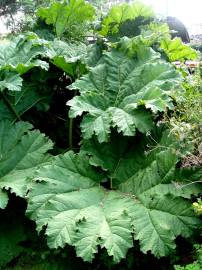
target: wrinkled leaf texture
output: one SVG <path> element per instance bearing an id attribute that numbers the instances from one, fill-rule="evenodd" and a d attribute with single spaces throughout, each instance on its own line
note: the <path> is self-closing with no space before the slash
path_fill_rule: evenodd
<path id="1" fill-rule="evenodd" d="M 79 90 L 80 95 L 67 102 L 70 107 L 69 117 L 72 118 L 79 116 L 85 113 L 81 124 L 81 128 L 84 139 L 90 139 L 95 133 L 98 138 L 99 142 L 103 142 L 108 141 L 111 128 L 115 128 L 126 136 L 134 136 L 137 128 L 140 132 L 145 133 L 152 129 L 153 125 L 152 117 L 152 113 L 163 112 L 168 108 L 172 110 L 173 106 L 171 97 L 173 92 L 179 87 L 181 80 L 181 75 L 169 64 L 160 59 L 160 55 L 148 47 L 142 46 L 137 46 L 136 50 L 132 55 L 128 55 L 125 51 L 115 49 L 110 52 L 105 53 L 96 66 L 91 69 L 89 73 L 71 85 L 71 89 Z"/>
<path id="2" fill-rule="evenodd" d="M 192 230 L 200 224 L 193 211 L 191 203 L 184 198 L 183 190 L 176 192 L 175 181 L 175 169 L 178 159 L 173 149 L 162 145 L 162 139 L 156 149 L 147 156 L 144 152 L 144 147 L 133 144 L 129 146 L 122 136 L 117 136 L 112 144 L 87 143 L 79 154 L 75 154 L 71 151 L 63 155 L 56 157 L 54 161 L 40 169 L 35 178 L 37 182 L 29 195 L 29 201 L 27 213 L 30 218 L 36 221 L 38 230 L 45 228 L 49 247 L 54 248 L 63 247 L 67 244 L 74 246 L 78 255 L 86 261 L 92 261 L 99 246 L 105 248 L 114 261 L 118 262 L 125 257 L 129 248 L 133 246 L 133 238 L 140 241 L 141 250 L 145 253 L 151 251 L 156 257 L 167 256 L 175 247 L 175 238 L 180 235 L 187 238 L 192 234 Z M 113 190 L 108 190 L 100 185 L 107 178 L 112 178 Z M 103 174 L 100 173 L 99 168 L 103 168 Z M 143 154 L 138 155 L 139 151 Z"/>

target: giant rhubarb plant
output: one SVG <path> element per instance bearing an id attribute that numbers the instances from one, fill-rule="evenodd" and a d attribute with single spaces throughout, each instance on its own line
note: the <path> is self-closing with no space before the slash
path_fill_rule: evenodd
<path id="1" fill-rule="evenodd" d="M 78 255 L 86 261 L 92 261 L 99 246 L 106 249 L 115 262 L 119 262 L 133 245 L 133 240 L 139 240 L 141 250 L 145 253 L 149 251 L 157 257 L 168 255 L 175 247 L 175 238 L 180 235 L 184 237 L 189 237 L 200 222 L 195 216 L 191 202 L 187 199 L 195 192 L 199 192 L 200 188 L 195 185 L 188 188 L 182 188 L 187 174 L 176 168 L 180 159 L 178 155 L 179 145 L 177 139 L 165 131 L 160 131 L 155 135 L 154 128 L 157 116 L 162 112 L 173 107 L 173 91 L 179 87 L 181 77 L 171 65 L 161 60 L 159 55 L 149 48 L 137 46 L 133 53 L 123 50 L 118 46 L 105 54 L 90 72 L 74 83 L 70 88 L 79 90 L 80 95 L 75 97 L 67 103 L 70 107 L 70 117 L 80 116 L 84 114 L 81 126 L 83 136 L 82 147 L 78 154 L 71 151 L 59 156 L 38 170 L 34 178 L 36 182 L 29 195 L 29 201 L 27 213 L 30 218 L 36 221 L 38 231 L 45 230 L 49 247 L 54 248 L 63 247 L 67 244 L 74 246 Z M 197 180 L 196 173 L 193 179 Z"/>
<path id="2" fill-rule="evenodd" d="M 27 216 L 36 222 L 38 232 L 45 232 L 49 248 L 64 248 L 67 244 L 75 247 L 76 253 L 86 261 L 92 261 L 99 248 L 104 248 L 116 263 L 126 256 L 127 252 L 138 240 L 143 253 L 150 252 L 158 257 L 166 256 L 176 248 L 175 240 L 178 236 L 189 237 L 201 223 L 194 213 L 190 198 L 192 194 L 197 194 L 202 190 L 199 181 L 202 169 L 180 169 L 180 141 L 160 123 L 164 112 L 170 112 L 174 107 L 181 92 L 182 77 L 173 66 L 162 59 L 160 54 L 147 46 L 148 42 L 141 42 L 142 38 L 129 39 L 125 38 L 116 44 L 104 44 L 105 51 L 96 46 L 88 46 L 75 43 L 66 43 L 60 39 L 65 36 L 69 40 L 75 38 L 93 20 L 94 8 L 82 0 L 72 0 L 52 3 L 49 8 L 40 8 L 37 15 L 48 24 L 52 25 L 59 40 L 47 41 L 38 38 L 37 34 L 29 33 L 18 37 L 11 42 L 0 46 L 0 206 L 6 213 L 10 192 L 27 200 Z M 78 132 L 78 122 L 81 129 L 81 139 L 80 148 L 75 154 L 72 150 L 52 158 L 48 152 L 52 147 L 52 142 L 27 122 L 20 121 L 29 109 L 35 107 L 35 114 L 42 105 L 60 107 L 51 96 L 57 90 L 66 92 L 64 87 L 57 87 L 64 82 L 75 81 L 70 87 L 71 92 L 68 98 L 73 98 L 67 102 L 69 110 L 69 133 Z M 104 19 L 101 31 L 103 35 L 119 33 L 124 23 L 140 15 L 147 19 L 153 17 L 153 12 L 138 2 L 130 7 L 126 5 L 112 9 L 111 13 Z M 9 227 L 1 225 L 0 247 L 6 245 L 10 253 L 7 260 L 2 251 L 2 262 L 0 266 L 5 264 L 21 252 L 18 243 L 25 240 L 20 224 L 16 226 L 16 233 L 9 234 L 8 230 L 13 230 L 13 224 Z M 73 125 L 75 117 L 79 117 L 78 121 Z M 35 119 L 31 117 L 30 122 L 35 123 Z"/>

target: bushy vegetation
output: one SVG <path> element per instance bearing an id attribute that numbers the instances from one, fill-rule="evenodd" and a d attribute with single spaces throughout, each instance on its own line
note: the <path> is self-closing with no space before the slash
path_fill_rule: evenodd
<path id="1" fill-rule="evenodd" d="M 175 60 L 181 61 L 198 58 L 196 51 L 182 43 L 180 39 L 171 39 L 168 26 L 158 20 L 152 10 L 138 1 L 113 7 L 104 17 L 98 17 L 95 6 L 81 0 L 69 1 L 51 1 L 50 5 L 39 7 L 35 14 L 33 22 L 20 33 L 13 35 L 0 44 L 0 232 L 0 269 L 55 269 L 133 269 L 167 269 L 188 269 L 192 262 L 196 270 L 201 261 L 192 255 L 196 242 L 200 243 L 201 224 L 200 213 L 200 202 L 202 173 L 201 160 L 201 77 L 200 70 L 191 75 L 183 69 L 179 69 L 171 62 Z M 188 266 L 182 261 L 188 257 Z"/>

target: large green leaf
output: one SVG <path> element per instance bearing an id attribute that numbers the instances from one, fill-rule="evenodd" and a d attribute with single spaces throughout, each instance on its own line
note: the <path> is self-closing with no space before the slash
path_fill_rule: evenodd
<path id="1" fill-rule="evenodd" d="M 190 203 L 183 198 L 190 198 L 190 194 L 198 194 L 201 189 L 201 185 L 193 183 L 187 187 L 185 175 L 194 182 L 201 178 L 199 171 L 193 171 L 188 174 L 186 171 L 181 170 L 180 175 L 176 169 L 178 158 L 174 147 L 168 148 L 170 138 L 166 132 L 162 137 L 160 141 L 157 141 L 157 145 L 150 146 L 152 150 L 145 148 L 142 144 L 137 145 L 133 139 L 127 141 L 123 138 L 115 136 L 111 139 L 111 143 L 104 143 L 100 145 L 94 140 L 84 142 L 82 149 L 91 155 L 90 162 L 93 166 L 100 167 L 108 171 L 108 176 L 113 187 L 116 187 L 125 194 L 133 194 L 138 202 L 135 205 L 135 209 L 132 215 L 134 219 L 133 223 L 135 230 L 135 239 L 140 241 L 141 250 L 144 252 L 151 251 L 156 257 L 168 255 L 171 250 L 175 248 L 174 240 L 177 235 L 181 235 L 185 237 L 189 236 L 191 232 L 191 227 L 196 225 L 197 221 L 194 216 Z M 144 145 L 150 142 L 144 142 Z"/>
<path id="2" fill-rule="evenodd" d="M 86 60 L 85 59 L 87 55 L 87 47 L 85 44 L 81 43 L 67 43 L 56 39 L 52 42 L 50 42 L 50 45 L 52 49 L 51 55 L 49 55 L 51 62 L 52 63 L 56 66 L 64 71 L 69 75 L 73 77 L 76 77 L 77 73 L 78 73 L 80 77 L 82 75 L 84 70 L 85 70 L 85 64 Z"/>
<path id="3" fill-rule="evenodd" d="M 31 219 L 36 221 L 38 230 L 45 228 L 49 246 L 53 248 L 63 247 L 67 244 L 74 246 L 78 255 L 87 261 L 91 261 L 97 251 L 97 247 L 106 248 L 107 252 L 116 262 L 125 257 L 128 249 L 133 245 L 132 236 L 134 233 L 134 238 L 140 241 L 141 250 L 145 252 L 150 251 L 156 256 L 165 256 L 175 248 L 174 239 L 179 235 L 190 237 L 193 228 L 200 224 L 193 211 L 191 203 L 178 194 L 177 196 L 169 194 L 170 188 L 160 195 L 156 193 L 156 187 L 163 185 L 167 186 L 175 180 L 174 175 L 177 158 L 171 149 L 158 151 L 156 160 L 154 153 L 147 161 L 147 157 L 141 158 L 136 161 L 137 156 L 133 150 L 122 152 L 118 144 L 119 150 L 114 149 L 114 157 L 111 150 L 105 144 L 102 150 L 106 152 L 102 159 L 102 166 L 108 172 L 101 174 L 96 166 L 91 167 L 90 163 L 99 167 L 101 158 L 96 159 L 94 149 L 82 152 L 76 155 L 71 152 L 57 158 L 49 164 L 40 169 L 35 177 L 37 182 L 29 195 L 29 203 L 27 213 Z M 106 178 L 105 174 L 113 177 L 113 179 L 118 179 L 117 184 L 112 187 L 117 187 L 117 191 L 105 189 L 99 185 Z M 116 168 L 113 164 L 106 165 L 111 160 L 116 162 Z M 85 153 L 91 154 L 94 159 L 89 158 Z M 103 161 L 106 156 L 107 162 Z"/>
<path id="4" fill-rule="evenodd" d="M 154 112 L 160 111 L 164 111 L 168 108 L 173 108 L 171 97 L 172 91 L 178 87 L 181 78 L 177 71 L 171 65 L 160 60 L 160 55 L 149 48 L 137 46 L 135 53 L 129 56 L 125 52 L 114 50 L 104 55 L 98 63 L 96 67 L 92 68 L 89 74 L 84 76 L 79 80 L 72 84 L 71 88 L 79 90 L 80 96 L 75 97 L 66 104 L 71 106 L 69 116 L 72 118 L 79 116 L 86 112 L 81 125 L 82 132 L 85 139 L 89 139 L 95 134 L 97 135 L 99 142 L 107 141 L 109 137 L 111 127 L 115 127 L 120 132 L 127 136 L 134 136 L 136 129 L 144 133 L 150 130 L 153 125 L 150 110 Z"/>
<path id="5" fill-rule="evenodd" d="M 11 41 L 7 43 L 0 44 L 0 70 L 9 70 L 18 72 L 20 74 L 24 74 L 32 68 L 37 66 L 47 70 L 49 67 L 48 63 L 40 59 L 39 60 L 40 56 L 45 57 L 48 53 L 48 44 L 46 41 L 39 39 L 37 35 L 33 33 L 29 33 L 25 35 L 20 35 L 15 38 Z"/>
<path id="6" fill-rule="evenodd" d="M 135 239 L 140 241 L 140 246 L 141 250 L 145 253 L 149 251 L 157 257 L 166 256 L 176 247 L 174 240 L 177 236 L 189 237 L 192 233 L 192 228 L 200 225 L 200 221 L 195 218 L 191 204 L 191 203 L 180 197 L 175 197 L 171 195 L 157 195 L 154 197 L 152 196 L 148 198 L 145 197 L 141 202 L 136 204 L 133 217 L 133 224 L 135 227 Z"/>
<path id="7" fill-rule="evenodd" d="M 197 52 L 189 46 L 183 43 L 180 38 L 176 38 L 172 40 L 170 39 L 163 39 L 161 42 L 160 47 L 165 53 L 170 61 L 180 61 L 184 62 L 186 60 L 193 60 L 197 58 Z"/>
<path id="8" fill-rule="evenodd" d="M 1 158 L 0 161 L 0 189 L 9 189 L 17 195 L 23 197 L 25 196 L 28 190 L 31 186 L 31 179 L 34 175 L 36 169 L 49 159 L 49 155 L 46 154 L 47 151 L 52 148 L 52 143 L 42 134 L 38 130 L 31 131 L 32 127 L 29 123 L 24 122 L 20 122 L 14 125 L 13 125 L 8 121 L 0 121 L 0 138 L 1 136 L 0 153 Z M 6 205 L 4 197 L 1 202 L 5 208 Z M 1 195 L 0 199 L 3 197 Z"/>
<path id="9" fill-rule="evenodd" d="M 151 7 L 147 6 L 142 3 L 138 1 L 133 2 L 135 3 L 130 4 L 130 5 L 125 3 L 121 5 L 117 6 L 113 6 L 107 15 L 104 19 L 102 23 L 102 27 L 101 31 L 99 31 L 100 34 L 105 36 L 118 34 L 116 33 L 120 32 L 120 36 L 124 35 L 125 36 L 134 36 L 138 34 L 136 29 L 143 24 L 144 24 L 144 20 L 150 18 L 154 16 L 154 13 Z M 139 22 L 138 20 L 139 17 Z"/>
<path id="10" fill-rule="evenodd" d="M 53 3 L 50 7 L 46 8 L 39 8 L 37 14 L 40 18 L 45 20 L 45 22 L 49 25 L 53 25 L 55 29 L 57 36 L 60 37 L 67 31 L 68 35 L 69 39 L 70 38 L 72 34 L 78 40 L 79 36 L 76 37 L 76 33 L 78 34 L 81 29 L 85 28 L 86 24 L 87 23 L 93 20 L 95 12 L 95 11 L 92 5 L 88 3 L 83 0 L 71 0 L 67 1 L 63 1 L 62 3 L 57 2 Z"/>
<path id="11" fill-rule="evenodd" d="M 99 173 L 89 165 L 88 158 L 82 154 L 77 156 L 69 152 L 62 157 L 58 157 L 53 164 L 45 166 L 38 174 L 37 179 L 43 181 L 35 187 L 37 188 L 31 192 L 28 213 L 31 217 L 37 221 L 38 229 L 41 230 L 43 225 L 48 224 L 46 232 L 48 239 L 49 246 L 53 248 L 64 247 L 67 243 L 76 247 L 77 255 L 83 257 L 84 260 L 91 261 L 97 251 L 97 246 L 100 245 L 108 250 L 109 255 L 113 256 L 115 261 L 119 261 L 121 258 L 125 257 L 127 249 L 132 246 L 132 228 L 130 224 L 130 219 L 128 215 L 131 203 L 129 198 L 115 192 L 108 192 L 99 186 L 99 182 L 103 179 L 103 175 Z"/>

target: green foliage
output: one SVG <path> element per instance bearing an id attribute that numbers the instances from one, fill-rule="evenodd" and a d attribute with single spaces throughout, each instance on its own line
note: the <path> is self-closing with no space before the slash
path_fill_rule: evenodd
<path id="1" fill-rule="evenodd" d="M 93 20 L 95 12 L 93 6 L 83 0 L 72 0 L 68 1 L 64 1 L 61 3 L 57 2 L 53 3 L 50 7 L 46 8 L 39 8 L 37 15 L 42 19 L 49 25 L 53 25 L 58 38 L 60 38 L 65 32 L 69 39 L 73 37 L 79 37 L 87 26 L 87 23 Z"/>
<path id="2" fill-rule="evenodd" d="M 1 44 L 0 47 L 1 54 L 0 59 L 0 72 L 4 70 L 15 71 L 21 75 L 27 72 L 31 69 L 35 67 L 40 67 L 43 69 L 48 70 L 49 67 L 47 62 L 43 61 L 38 58 L 41 56 L 46 56 L 47 49 L 48 49 L 46 40 L 40 40 L 35 33 L 29 33 L 25 35 L 20 35 L 10 42 Z"/>
<path id="3" fill-rule="evenodd" d="M 81 95 L 73 98 L 66 104 L 71 107 L 69 117 L 75 117 L 87 112 L 82 121 L 81 128 L 85 139 L 90 139 L 95 133 L 98 137 L 99 142 L 107 141 L 110 133 L 110 127 L 114 127 L 125 136 L 134 136 L 137 129 L 144 133 L 152 129 L 153 126 L 150 112 L 144 109 L 149 109 L 155 113 L 164 111 L 168 108 L 172 109 L 172 88 L 180 82 L 180 76 L 173 67 L 159 59 L 159 55 L 149 48 L 143 48 L 139 47 L 132 57 L 128 57 L 127 54 L 121 51 L 113 50 L 103 56 L 95 67 L 91 69 L 90 73 L 83 77 L 72 85 L 70 89 L 78 89 Z"/>
<path id="4" fill-rule="evenodd" d="M 116 269 L 115 263 L 121 262 L 118 269 L 145 269 L 146 264 L 136 260 L 142 256 L 144 262 L 159 262 L 151 266 L 155 269 L 168 269 L 169 265 L 158 267 L 161 261 L 154 258 L 164 257 L 174 253 L 180 236 L 190 239 L 197 228 L 197 235 L 202 222 L 194 209 L 194 205 L 201 191 L 201 167 L 197 165 L 185 166 L 184 157 L 193 148 L 181 134 L 185 131 L 172 119 L 185 119 L 183 125 L 189 128 L 190 123 L 200 122 L 199 111 L 199 101 L 193 98 L 200 95 L 200 83 L 191 87 L 187 76 L 186 81 L 165 56 L 166 52 L 158 47 L 169 39 L 168 27 L 154 19 L 154 13 L 138 1 L 131 5 L 126 4 L 113 8 L 103 20 L 102 29 L 97 40 L 88 40 L 86 36 L 92 30 L 90 26 L 93 22 L 95 11 L 90 4 L 81 0 L 69 1 L 53 1 L 49 7 L 41 7 L 37 12 L 38 19 L 35 30 L 41 35 L 32 32 L 21 34 L 0 45 L 0 218 L 0 269 L 92 269 L 96 264 L 96 269 Z M 7 217 L 10 210 L 17 217 L 16 226 L 10 225 Z M 187 46 L 186 54 L 180 55 L 181 60 L 190 57 Z M 34 237 L 35 224 L 39 235 Z M 51 141 L 43 133 L 50 137 L 54 142 L 54 147 Z M 110 39 L 110 35 L 114 36 L 115 43 Z M 178 51 L 174 47 L 174 55 Z M 194 112 L 190 114 L 190 106 Z M 81 260 L 94 263 L 85 263 Z M 76 252 L 78 259 L 72 250 Z"/>
<path id="5" fill-rule="evenodd" d="M 14 218 L 9 215 L 5 216 L 0 213 L 1 222 L 0 225 L 0 269 L 5 266 L 9 262 L 13 259 L 17 257 L 23 250 L 22 246 L 19 243 L 26 240 L 26 236 L 24 232 L 24 227 L 20 220 L 19 220 L 17 216 Z M 2 221 L 3 218 L 3 223 Z"/>
<path id="6" fill-rule="evenodd" d="M 183 62 L 186 60 L 193 60 L 197 58 L 197 52 L 189 46 L 183 43 L 182 42 L 180 38 L 176 38 L 172 40 L 170 39 L 164 39 L 161 41 L 160 48 L 164 51 L 168 58 L 170 62 L 176 61 L 180 61 Z"/>
<path id="7" fill-rule="evenodd" d="M 188 264 L 185 266 L 181 266 L 177 265 L 173 267 L 175 267 L 175 270 L 200 270 L 202 266 L 202 245 L 198 244 L 197 244 L 193 247 L 195 247 L 195 251 L 197 255 L 197 260 L 190 264 Z"/>
<path id="8" fill-rule="evenodd" d="M 140 34 L 140 28 L 139 30 L 140 25 L 143 25 L 148 23 L 147 19 L 151 19 L 154 15 L 154 13 L 151 8 L 138 1 L 136 1 L 130 5 L 125 3 L 121 5 L 112 7 L 108 14 L 107 15 L 104 19 L 102 23 L 102 28 L 100 32 L 99 33 L 104 36 L 118 35 L 119 37 L 127 35 L 128 32 L 130 37 L 132 34 L 132 36 Z"/>
<path id="9" fill-rule="evenodd" d="M 77 73 L 79 69 L 80 75 L 85 72 L 85 68 L 87 55 L 87 47 L 85 44 L 81 43 L 66 43 L 62 41 L 58 40 L 54 40 L 51 44 L 52 49 L 51 62 L 53 64 L 57 67 L 61 69 L 69 75 L 75 78 L 77 77 Z"/>
<path id="10" fill-rule="evenodd" d="M 52 148 L 52 143 L 43 135 L 37 130 L 31 131 L 32 127 L 29 123 L 19 122 L 13 126 L 9 121 L 0 121 L 0 132 L 1 140 L 0 157 L 1 155 L 0 164 L 1 169 L 0 174 L 0 189 L 10 190 L 20 197 L 24 197 L 31 186 L 31 179 L 34 175 L 37 168 L 43 164 L 43 163 L 48 161 L 49 157 L 46 153 L 48 150 Z M 1 207 L 5 208 L 6 204 L 5 195 L 1 197 Z"/>
<path id="11" fill-rule="evenodd" d="M 164 135 L 159 143 L 161 147 L 146 157 L 141 147 L 137 152 L 137 146 L 129 149 L 130 141 L 124 145 L 120 135 L 120 141 L 113 139 L 113 144 L 109 143 L 100 146 L 99 142 L 90 145 L 87 140 L 87 149 L 84 142 L 84 151 L 76 155 L 69 151 L 63 156 L 59 156 L 50 164 L 43 167 L 38 173 L 34 179 L 40 182 L 34 186 L 29 196 L 28 215 L 37 222 L 37 228 L 40 232 L 45 225 L 48 238 L 48 243 L 51 248 L 63 247 L 67 244 L 75 246 L 77 254 L 86 261 L 92 261 L 99 245 L 107 250 L 108 254 L 117 262 L 124 258 L 128 249 L 133 246 L 132 233 L 135 239 L 140 241 L 141 250 L 145 253 L 150 250 L 157 257 L 168 255 L 171 250 L 175 248 L 174 238 L 179 235 L 186 237 L 190 236 L 192 229 L 200 223 L 194 214 L 191 203 L 185 200 L 181 191 L 176 197 L 175 176 L 175 169 L 178 159 L 172 149 L 163 145 Z M 106 178 L 110 178 L 112 191 L 105 189 L 100 185 Z M 102 167 L 107 174 L 98 173 L 95 167 Z M 89 164 L 89 159 L 85 152 L 92 157 Z M 118 148 L 116 146 L 122 143 L 122 147 Z M 89 165 L 93 164 L 95 168 Z"/>

